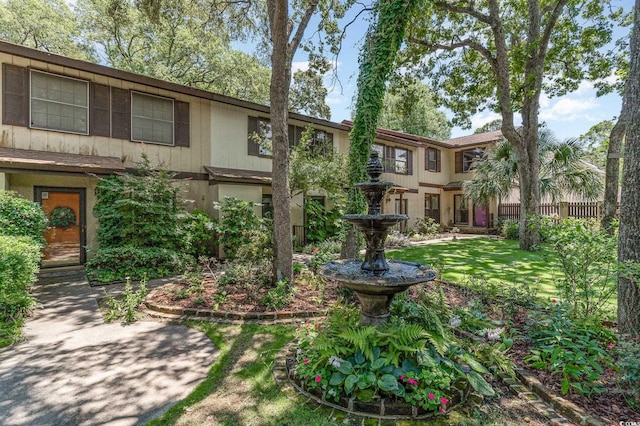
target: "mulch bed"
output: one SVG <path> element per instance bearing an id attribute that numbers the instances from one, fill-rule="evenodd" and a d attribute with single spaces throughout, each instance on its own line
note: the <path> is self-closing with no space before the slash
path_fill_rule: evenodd
<path id="1" fill-rule="evenodd" d="M 260 300 L 267 295 L 269 289 L 251 285 L 244 286 L 228 285 L 223 288 L 218 288 L 216 275 L 208 274 L 204 279 L 204 288 L 203 292 L 189 291 L 190 286 L 185 282 L 174 282 L 160 287 L 150 294 L 147 300 L 158 305 L 200 309 L 210 309 L 215 311 L 254 312 L 267 312 L 272 311 Z M 632 411 L 627 405 L 622 395 L 618 393 L 615 384 L 616 377 L 614 371 L 605 371 L 602 375 L 602 382 L 607 384 L 607 392 L 593 395 L 589 398 L 571 394 L 565 397 L 593 416 L 603 418 L 608 424 L 617 424 L 621 421 L 640 421 L 640 413 Z M 344 292 L 340 290 L 340 283 L 328 282 L 323 289 L 299 280 L 295 285 L 297 289 L 289 303 L 281 311 L 296 312 L 315 311 L 329 309 L 336 301 L 340 301 Z M 547 372 L 529 368 L 524 361 L 524 357 L 529 354 L 526 342 L 517 340 L 510 352 L 510 356 L 516 365 L 538 377 L 543 384 L 560 395 L 560 377 L 552 376 Z M 463 306 L 476 297 L 470 290 L 458 286 L 439 282 L 451 309 Z M 513 313 L 509 313 L 509 320 L 514 327 L 521 328 L 530 322 L 527 312 L 523 307 Z M 434 283 L 415 285 L 406 291 L 410 297 L 417 298 L 427 290 L 434 287 Z M 506 319 L 499 303 L 495 303 L 490 313 L 491 318 L 499 321 Z M 351 301 L 357 304 L 357 299 L 352 296 Z M 220 295 L 222 291 L 226 292 L 224 296 Z"/>

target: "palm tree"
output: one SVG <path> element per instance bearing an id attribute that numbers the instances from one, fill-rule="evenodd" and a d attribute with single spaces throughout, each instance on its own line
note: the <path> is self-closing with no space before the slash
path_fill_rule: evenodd
<path id="1" fill-rule="evenodd" d="M 582 159 L 583 153 L 578 140 L 574 138 L 559 141 L 549 129 L 544 128 L 540 130 L 539 157 L 539 184 L 541 197 L 549 197 L 553 203 L 559 202 L 564 195 L 573 194 L 588 200 L 594 200 L 602 197 L 603 189 L 603 172 L 596 167 Z M 474 178 L 463 183 L 464 194 L 475 203 L 486 204 L 493 199 L 502 199 L 509 195 L 513 189 L 518 188 L 518 167 L 513 146 L 507 140 L 502 140 L 488 149 L 482 157 L 477 159 L 474 164 Z"/>

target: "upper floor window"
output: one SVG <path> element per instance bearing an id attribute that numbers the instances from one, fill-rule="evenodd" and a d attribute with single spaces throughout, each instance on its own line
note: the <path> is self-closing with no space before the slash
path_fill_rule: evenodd
<path id="1" fill-rule="evenodd" d="M 458 173 L 468 172 L 472 170 L 474 162 L 479 159 L 484 155 L 484 150 L 479 148 L 469 149 L 470 150 L 459 151 L 455 153 L 455 172 Z"/>
<path id="2" fill-rule="evenodd" d="M 426 148 L 425 159 L 425 170 L 436 172 L 441 172 L 441 154 L 440 150 L 433 148 Z"/>
<path id="3" fill-rule="evenodd" d="M 148 142 L 169 145 L 173 145 L 174 131 L 174 107 L 172 99 L 135 92 L 131 92 L 131 141 Z"/>
<path id="4" fill-rule="evenodd" d="M 409 152 L 407 149 L 399 148 L 392 148 L 389 152 L 393 155 L 389 159 L 396 173 L 401 174 L 409 174 L 409 166 L 408 162 L 409 156 Z"/>
<path id="5" fill-rule="evenodd" d="M 380 160 L 384 160 L 384 146 L 379 144 L 376 144 L 372 145 L 372 150 L 378 152 Z"/>
<path id="6" fill-rule="evenodd" d="M 88 122 L 89 110 L 88 99 L 89 85 L 87 81 L 31 70 L 30 77 L 30 127 L 40 129 L 54 130 L 82 134 L 88 134 Z"/>
<path id="7" fill-rule="evenodd" d="M 333 150 L 333 134 L 325 131 L 314 129 L 309 144 L 310 147 L 321 154 L 326 154 Z"/>
<path id="8" fill-rule="evenodd" d="M 248 154 L 252 155 L 272 157 L 272 132 L 270 120 L 268 118 L 254 117 L 248 117 Z M 333 149 L 333 134 L 331 133 L 316 129 L 311 129 L 310 138 L 308 141 L 309 148 L 321 154 L 327 153 Z M 291 147 L 298 145 L 304 136 L 305 128 L 289 124 L 288 129 L 289 146 Z"/>

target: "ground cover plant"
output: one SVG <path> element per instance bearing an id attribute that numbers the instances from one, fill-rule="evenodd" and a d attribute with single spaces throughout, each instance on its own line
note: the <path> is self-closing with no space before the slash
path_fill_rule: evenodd
<path id="1" fill-rule="evenodd" d="M 21 336 L 21 330 L 25 317 L 36 302 L 30 291 L 39 269 L 39 264 L 42 256 L 41 250 L 45 243 L 43 234 L 47 226 L 46 216 L 38 204 L 21 197 L 16 193 L 0 190 L 0 347 L 6 346 L 16 341 Z"/>

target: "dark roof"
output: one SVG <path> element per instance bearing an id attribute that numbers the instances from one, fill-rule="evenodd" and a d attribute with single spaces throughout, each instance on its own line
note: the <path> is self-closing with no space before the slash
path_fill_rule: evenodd
<path id="1" fill-rule="evenodd" d="M 271 185 L 272 177 L 272 173 L 270 172 L 256 171 L 237 169 L 222 168 L 209 166 L 203 166 L 209 175 L 211 183 L 241 183 L 248 184 Z"/>
<path id="2" fill-rule="evenodd" d="M 450 146 L 443 142 L 417 135 L 414 135 L 402 132 L 381 128 L 376 129 L 376 138 L 380 140 L 411 146 L 420 146 L 433 145 L 441 147 L 450 148 Z M 349 120 L 344 120 L 340 123 L 350 129 L 353 127 L 353 122 Z"/>
<path id="3" fill-rule="evenodd" d="M 104 66 L 93 63 L 41 51 L 0 40 L 0 52 L 87 72 L 114 78 L 174 92 L 248 109 L 268 115 L 270 110 L 268 106 L 246 101 L 215 93 L 166 81 L 143 75 Z M 342 124 L 322 119 L 311 117 L 296 113 L 289 113 L 289 119 L 302 121 L 322 126 L 348 131 L 349 129 Z"/>
<path id="4" fill-rule="evenodd" d="M 124 165 L 120 158 L 100 156 L 74 154 L 9 148 L 0 148 L 0 168 L 45 171 L 54 171 L 78 173 L 86 173 L 107 174 L 125 170 Z"/>
<path id="5" fill-rule="evenodd" d="M 501 130 L 497 130 L 495 131 L 487 132 L 454 138 L 442 142 L 452 147 L 461 147 L 465 146 L 485 144 L 499 141 L 503 138 Z"/>
<path id="6" fill-rule="evenodd" d="M 462 188 L 462 181 L 452 181 L 443 186 L 442 189 L 445 191 L 461 190 Z"/>

